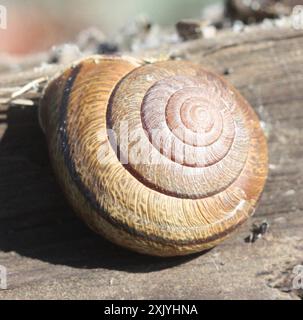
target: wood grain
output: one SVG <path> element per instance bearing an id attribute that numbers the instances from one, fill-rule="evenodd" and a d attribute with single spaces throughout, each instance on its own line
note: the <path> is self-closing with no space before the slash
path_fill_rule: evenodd
<path id="1" fill-rule="evenodd" d="M 37 111 L 35 107 L 1 106 L 0 113 L 0 204 L 0 263 L 8 268 L 8 290 L 0 292 L 0 299 L 16 298 L 63 298 L 95 298 L 99 299 L 120 298 L 140 298 L 245 299 L 298 299 L 303 293 L 292 289 L 293 267 L 303 263 L 302 247 L 303 208 L 302 167 L 303 147 L 303 76 L 301 71 L 303 66 L 303 32 L 288 29 L 264 30 L 260 28 L 244 34 L 225 33 L 213 39 L 188 42 L 168 48 L 173 55 L 203 64 L 227 77 L 240 91 L 255 109 L 262 121 L 268 136 L 270 167 L 269 178 L 258 209 L 254 217 L 226 242 L 205 254 L 182 258 L 161 259 L 142 256 L 120 248 L 93 234 L 73 214 L 56 183 L 49 163 L 46 145 L 37 120 Z M 260 239 L 253 243 L 245 243 L 244 238 L 249 235 L 251 224 L 264 221 L 270 223 L 269 231 Z"/>

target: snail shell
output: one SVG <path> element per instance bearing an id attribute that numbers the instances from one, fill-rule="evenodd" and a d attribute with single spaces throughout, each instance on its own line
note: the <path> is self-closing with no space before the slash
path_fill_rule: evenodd
<path id="1" fill-rule="evenodd" d="M 148 64 L 141 64 L 131 58 L 95 56 L 79 61 L 49 83 L 40 107 L 40 120 L 47 137 L 51 159 L 57 177 L 71 205 L 93 230 L 114 242 L 138 252 L 163 256 L 183 255 L 211 248 L 221 241 L 253 213 L 264 186 L 267 174 L 267 148 L 265 138 L 256 115 L 244 98 L 224 79 L 196 64 L 179 61 L 165 61 Z"/>

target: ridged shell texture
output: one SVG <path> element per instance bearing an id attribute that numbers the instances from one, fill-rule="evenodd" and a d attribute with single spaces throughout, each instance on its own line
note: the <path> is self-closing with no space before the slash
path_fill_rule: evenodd
<path id="1" fill-rule="evenodd" d="M 139 252 L 163 256 L 182 255 L 211 248 L 223 239 L 253 213 L 264 186 L 267 174 L 267 151 L 266 140 L 256 115 L 244 98 L 224 79 L 198 65 L 182 61 L 166 61 L 149 64 L 141 64 L 129 58 L 95 56 L 84 59 L 68 69 L 49 84 L 40 108 L 40 119 L 47 136 L 51 159 L 58 179 L 67 197 L 77 213 L 83 218 L 92 229 L 114 242 Z"/>

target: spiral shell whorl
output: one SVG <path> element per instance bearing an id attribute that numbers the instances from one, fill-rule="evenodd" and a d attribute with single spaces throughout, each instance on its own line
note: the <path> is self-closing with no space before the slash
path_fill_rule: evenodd
<path id="1" fill-rule="evenodd" d="M 247 158 L 250 141 L 245 112 L 245 105 L 241 108 L 241 103 L 230 88 L 219 78 L 200 67 L 187 63 L 179 63 L 176 70 L 174 62 L 163 62 L 138 68 L 128 75 L 115 91 L 108 113 L 108 126 L 118 132 L 121 123 L 127 123 L 129 132 L 134 133 L 134 140 L 139 140 L 135 146 L 143 152 L 137 152 L 130 146 L 119 154 L 122 159 L 127 159 L 127 167 L 132 174 L 151 188 L 168 195 L 190 199 L 206 197 L 221 192 L 237 179 L 244 167 Z M 197 110 L 202 110 L 202 114 L 197 114 Z M 165 176 L 161 175 L 160 171 L 165 172 Z"/>
<path id="2" fill-rule="evenodd" d="M 45 126 L 53 167 L 67 197 L 77 213 L 97 232 L 119 244 L 140 252 L 164 256 L 185 254 L 206 249 L 215 245 L 252 214 L 263 189 L 267 172 L 267 153 L 266 142 L 257 117 L 248 104 L 235 89 L 219 77 L 199 66 L 188 62 L 177 62 L 167 61 L 141 66 L 127 59 L 100 56 L 83 60 L 50 83 L 41 106 L 41 117 Z"/>

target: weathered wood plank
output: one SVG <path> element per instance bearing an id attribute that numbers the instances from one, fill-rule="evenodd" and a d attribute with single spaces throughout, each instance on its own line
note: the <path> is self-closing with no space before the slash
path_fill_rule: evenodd
<path id="1" fill-rule="evenodd" d="M 188 42 L 168 48 L 171 54 L 203 64 L 227 77 L 244 95 L 254 107 L 261 119 L 268 137 L 270 156 L 270 176 L 259 207 L 254 217 L 226 242 L 207 253 L 186 258 L 162 259 L 142 256 L 117 247 L 90 232 L 72 213 L 58 187 L 50 168 L 44 138 L 38 126 L 35 107 L 1 106 L 0 114 L 0 263 L 8 268 L 8 290 L 0 292 L 0 298 L 96 298 L 100 299 L 117 298 L 160 298 L 226 299 L 237 298 L 258 299 L 298 299 L 302 292 L 292 290 L 293 267 L 303 263 L 303 111 L 303 32 L 287 29 L 267 30 L 257 29 L 239 35 L 227 31 L 213 39 Z M 244 242 L 252 223 L 267 221 L 270 227 L 266 235 L 254 243 Z M 165 45 L 160 50 L 168 50 Z"/>

